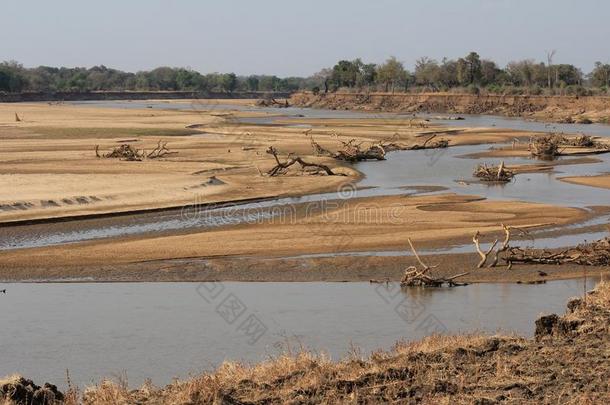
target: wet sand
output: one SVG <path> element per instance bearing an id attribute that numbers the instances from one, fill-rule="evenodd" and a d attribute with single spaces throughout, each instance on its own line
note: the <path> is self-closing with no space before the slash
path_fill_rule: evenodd
<path id="1" fill-rule="evenodd" d="M 565 177 L 559 179 L 561 180 L 570 183 L 584 185 L 601 188 L 610 189 L 610 174 L 606 174 L 604 175 L 591 176 L 573 177 Z"/>

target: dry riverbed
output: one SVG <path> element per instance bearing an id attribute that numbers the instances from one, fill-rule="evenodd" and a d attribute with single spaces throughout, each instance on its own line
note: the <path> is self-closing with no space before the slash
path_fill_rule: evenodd
<path id="1" fill-rule="evenodd" d="M 484 156 L 524 156 L 526 140 L 543 134 L 488 128 L 457 128 L 441 127 L 419 119 L 357 118 L 333 119 L 293 118 L 266 124 L 246 124 L 244 118 L 271 118 L 272 112 L 237 111 L 198 101 L 195 108 L 180 100 L 186 109 L 123 109 L 37 103 L 0 105 L 0 175 L 5 191 L 0 198 L 0 235 L 9 238 L 47 222 L 63 221 L 57 228 L 76 232 L 83 217 L 102 224 L 106 216 L 122 214 L 118 220 L 128 222 L 142 212 L 194 205 L 196 210 L 206 204 L 305 195 L 336 190 L 343 186 L 355 184 L 363 177 L 353 166 L 326 156 L 315 156 L 311 140 L 328 150 L 336 150 L 352 139 L 367 145 L 387 141 L 407 147 L 422 144 L 430 138 L 448 140 L 449 146 L 514 143 L 513 147 L 491 150 Z M 410 258 L 368 257 L 301 258 L 297 256 L 406 249 L 406 238 L 411 238 L 419 249 L 440 249 L 469 242 L 477 230 L 488 240 L 501 235 L 502 224 L 529 231 L 581 222 L 596 214 L 580 209 L 528 202 L 488 200 L 475 195 L 438 192 L 443 189 L 432 185 L 405 194 L 332 200 L 328 205 L 294 202 L 272 216 L 247 223 L 203 229 L 160 231 L 154 234 L 123 236 L 77 243 L 0 251 L 0 269 L 3 280 L 58 280 L 75 279 L 148 281 L 159 280 L 328 280 L 397 279 Z M 290 152 L 310 162 L 327 165 L 339 176 L 313 175 L 294 166 L 283 175 L 273 177 L 264 174 L 277 163 L 266 150 L 274 145 L 283 160 Z M 96 157 L 95 145 L 102 155 L 125 143 L 138 150 L 151 152 L 163 140 L 171 153 L 160 158 L 134 161 Z M 530 272 L 474 271 L 463 281 L 525 281 L 535 279 L 539 269 L 532 265 Z M 580 164 L 596 162 L 595 157 L 575 157 L 570 160 L 510 167 L 517 173 L 547 171 L 559 164 Z M 446 263 L 441 271 L 455 273 L 474 260 L 473 254 L 431 256 Z M 567 266 L 548 273 L 550 278 L 574 277 L 576 270 Z M 576 148 L 568 152 L 578 155 L 592 152 Z M 204 209 L 196 215 L 209 215 Z"/>

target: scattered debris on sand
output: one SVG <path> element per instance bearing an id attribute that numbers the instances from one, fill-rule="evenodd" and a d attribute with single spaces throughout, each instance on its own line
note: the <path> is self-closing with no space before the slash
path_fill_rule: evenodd
<path id="1" fill-rule="evenodd" d="M 167 147 L 167 142 L 159 141 L 156 147 L 148 154 L 143 150 L 139 150 L 127 143 L 124 143 L 114 149 L 110 152 L 105 154 L 100 154 L 99 149 L 99 145 L 95 146 L 96 157 L 101 158 L 114 158 L 127 161 L 141 161 L 145 159 L 155 159 L 164 157 L 171 154 L 178 153 L 176 152 L 171 152 Z"/>
<path id="2" fill-rule="evenodd" d="M 429 266 L 422 261 L 409 237 L 408 242 L 414 256 L 422 268 L 421 270 L 414 266 L 409 266 L 405 271 L 400 283 L 404 287 L 411 287 L 415 286 L 430 287 L 441 287 L 445 284 L 450 287 L 468 285 L 464 283 L 459 283 L 453 280 L 466 275 L 470 273 L 467 272 L 458 274 L 447 278 L 443 277 L 434 277 L 428 272 L 438 266 Z"/>
<path id="3" fill-rule="evenodd" d="M 481 181 L 486 182 L 490 182 L 506 183 L 511 181 L 514 177 L 514 172 L 510 170 L 505 167 L 504 162 L 502 162 L 497 166 L 488 166 L 484 163 L 477 166 L 474 172 L 474 176 L 481 179 Z"/>

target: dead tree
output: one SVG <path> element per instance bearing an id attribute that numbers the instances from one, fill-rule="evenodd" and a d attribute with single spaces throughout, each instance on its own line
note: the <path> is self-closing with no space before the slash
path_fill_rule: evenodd
<path id="1" fill-rule="evenodd" d="M 311 174 L 319 174 L 323 171 L 326 175 L 333 176 L 345 176 L 345 174 L 333 172 L 328 166 L 322 164 L 307 162 L 298 156 L 294 157 L 292 153 L 288 154 L 287 160 L 283 162 L 279 160 L 277 149 L 270 145 L 266 152 L 274 157 L 276 164 L 273 168 L 268 171 L 267 174 L 272 177 L 285 174 L 287 173 L 288 168 L 297 163 L 300 165 L 302 170 L 312 168 L 317 169 Z"/>
<path id="2" fill-rule="evenodd" d="M 414 256 L 419 264 L 422 268 L 421 270 L 414 266 L 410 266 L 406 269 L 401 281 L 401 286 L 407 286 L 440 287 L 447 284 L 449 287 L 467 285 L 463 283 L 459 283 L 453 280 L 468 274 L 467 272 L 458 274 L 447 278 L 443 277 L 432 277 L 428 272 L 438 266 L 429 266 L 423 262 L 413 245 L 413 244 L 409 237 L 407 240 Z"/>
<path id="3" fill-rule="evenodd" d="M 510 244 L 511 235 L 509 227 L 502 224 L 505 234 L 505 238 L 501 246 L 495 251 L 494 258 L 490 265 L 488 267 L 492 268 L 497 266 L 499 259 L 501 253 L 506 252 L 510 248 L 509 244 Z M 512 267 L 512 262 L 507 260 L 507 268 L 509 271 Z"/>
<path id="4" fill-rule="evenodd" d="M 505 167 L 504 162 L 500 162 L 502 163 L 498 166 L 488 166 L 484 163 L 477 166 L 474 172 L 474 176 L 481 179 L 481 181 L 488 182 L 510 182 L 514 176 L 514 172 L 510 170 Z"/>
<path id="5" fill-rule="evenodd" d="M 484 252 L 481 248 L 479 239 L 480 233 L 478 230 L 473 237 L 473 241 L 477 252 L 481 258 L 480 262 L 478 263 L 477 268 L 483 268 L 489 256 L 495 248 L 498 242 L 497 238 L 492 244 L 488 250 Z"/>
<path id="6" fill-rule="evenodd" d="M 167 142 L 159 141 L 155 149 L 145 156 L 149 159 L 153 159 L 160 158 L 172 153 L 178 153 L 176 152 L 170 152 L 168 148 L 167 147 Z"/>

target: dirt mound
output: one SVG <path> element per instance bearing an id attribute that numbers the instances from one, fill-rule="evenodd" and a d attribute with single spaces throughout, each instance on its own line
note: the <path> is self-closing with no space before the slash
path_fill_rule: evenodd
<path id="1" fill-rule="evenodd" d="M 29 405 L 52 405 L 60 403 L 64 400 L 64 395 L 59 391 L 55 385 L 46 383 L 41 387 L 33 383 L 33 381 L 19 376 L 13 376 L 0 381 L 0 399 L 4 399 L 10 401 L 9 403 Z"/>

